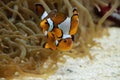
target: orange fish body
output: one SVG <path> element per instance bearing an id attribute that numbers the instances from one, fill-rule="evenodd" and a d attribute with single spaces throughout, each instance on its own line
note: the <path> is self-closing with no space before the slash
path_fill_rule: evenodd
<path id="1" fill-rule="evenodd" d="M 56 27 L 57 28 L 55 28 L 51 31 L 53 34 L 56 40 L 60 40 L 61 39 L 63 34 L 62 30 Z"/>
<path id="2" fill-rule="evenodd" d="M 65 39 L 61 39 L 58 44 L 57 47 L 58 50 L 63 51 L 67 51 L 71 49 L 72 47 L 73 42 L 71 38 L 67 38 Z"/>
<path id="3" fill-rule="evenodd" d="M 61 23 L 67 18 L 65 14 L 60 12 L 58 12 L 52 17 L 51 18 L 54 23 L 54 26 L 57 27 L 59 23 L 60 24 Z"/>
<path id="4" fill-rule="evenodd" d="M 73 42 L 72 37 L 72 36 L 76 34 L 78 28 L 79 22 L 77 9 L 74 9 L 73 12 L 73 16 L 71 18 L 67 17 L 66 16 L 64 13 L 59 12 L 55 11 L 55 10 L 49 13 L 46 12 L 45 9 L 41 9 L 43 8 L 42 5 L 38 5 L 38 4 L 36 5 L 37 9 L 35 10 L 40 11 L 43 13 L 43 16 L 41 16 L 41 20 L 42 19 L 40 23 L 40 28 L 41 26 L 42 31 L 47 37 L 47 41 L 44 45 L 44 48 L 48 48 L 54 50 L 67 51 L 71 49 L 72 47 Z"/>

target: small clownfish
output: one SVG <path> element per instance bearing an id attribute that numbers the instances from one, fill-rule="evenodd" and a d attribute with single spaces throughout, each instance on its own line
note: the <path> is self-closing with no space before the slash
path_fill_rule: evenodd
<path id="1" fill-rule="evenodd" d="M 73 15 L 70 19 L 70 17 L 65 18 L 67 19 L 65 20 L 60 24 L 59 23 L 57 30 L 59 28 L 63 31 L 63 35 L 61 39 L 59 40 L 54 41 L 56 45 L 56 49 L 62 51 L 67 51 L 71 49 L 72 47 L 73 41 L 72 36 L 76 34 L 79 22 L 77 9 L 74 9 L 73 11 Z M 52 49 L 53 46 L 51 44 L 50 48 Z M 55 27 L 54 29 L 56 29 Z"/>
<path id="2" fill-rule="evenodd" d="M 94 10 L 96 15 L 101 17 L 105 15 L 112 7 L 111 3 L 109 3 L 108 6 L 96 5 L 95 6 Z M 120 26 L 120 6 L 118 6 L 114 11 L 107 19 L 108 19 L 114 22 Z"/>
<path id="3" fill-rule="evenodd" d="M 37 4 L 36 6 L 38 10 L 36 11 L 41 11 L 39 10 L 43 11 L 42 13 L 44 14 L 42 15 L 41 16 L 42 21 L 40 23 L 40 27 L 41 27 L 43 32 L 47 37 L 47 41 L 44 45 L 44 48 L 49 48 L 53 50 L 57 50 L 66 51 L 70 50 L 72 47 L 73 41 L 72 36 L 76 34 L 78 27 L 79 23 L 78 12 L 76 8 L 74 9 L 73 10 L 73 15 L 70 19 L 70 17 L 66 17 L 65 14 L 59 12 L 53 11 L 49 13 L 48 13 L 41 8 L 43 8 L 41 4 Z"/>

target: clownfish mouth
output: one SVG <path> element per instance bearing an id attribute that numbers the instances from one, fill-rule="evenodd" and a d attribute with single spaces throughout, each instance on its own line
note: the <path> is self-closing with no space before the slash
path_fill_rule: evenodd
<path id="1" fill-rule="evenodd" d="M 36 10 L 40 12 L 37 12 L 41 14 L 42 12 L 40 26 L 42 29 L 45 36 L 47 36 L 47 41 L 45 45 L 44 46 L 45 48 L 49 48 L 55 50 L 57 49 L 62 51 L 66 51 L 71 49 L 72 47 L 73 41 L 72 37 L 76 34 L 78 28 L 79 20 L 78 16 L 78 12 L 76 8 L 73 9 L 73 15 L 70 17 L 68 17 L 63 13 L 55 11 L 48 13 L 46 12 L 44 8 L 41 4 L 37 4 L 36 6 L 37 8 Z"/>

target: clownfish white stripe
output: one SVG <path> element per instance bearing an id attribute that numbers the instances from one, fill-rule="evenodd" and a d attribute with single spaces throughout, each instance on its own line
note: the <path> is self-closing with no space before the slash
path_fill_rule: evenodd
<path id="1" fill-rule="evenodd" d="M 63 35 L 62 39 L 71 38 L 71 35 L 67 34 L 63 34 Z"/>
<path id="2" fill-rule="evenodd" d="M 59 42 L 58 41 L 57 39 L 55 42 L 55 43 L 57 46 Z"/>
<path id="3" fill-rule="evenodd" d="M 43 20 L 47 15 L 48 17 L 48 14 L 45 10 L 42 16 L 41 15 L 41 20 Z"/>
<path id="4" fill-rule="evenodd" d="M 47 21 L 49 25 L 49 27 L 48 31 L 52 31 L 52 30 L 54 26 L 53 21 L 49 18 L 48 17 Z"/>
<path id="5" fill-rule="evenodd" d="M 63 20 L 65 21 L 58 25 L 58 26 L 63 32 L 63 34 L 67 34 L 68 36 L 70 28 L 70 24 L 71 18 L 67 17 L 66 20 Z"/>

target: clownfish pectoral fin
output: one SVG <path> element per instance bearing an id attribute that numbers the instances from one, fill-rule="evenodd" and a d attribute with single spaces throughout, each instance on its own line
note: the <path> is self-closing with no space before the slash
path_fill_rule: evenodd
<path id="1" fill-rule="evenodd" d="M 50 47 L 48 43 L 47 42 L 43 44 L 43 48 L 48 48 L 49 50 Z"/>
<path id="2" fill-rule="evenodd" d="M 71 18 L 71 22 L 69 34 L 72 35 L 76 34 L 78 28 L 79 22 L 78 12 L 76 8 L 73 10 L 73 16 Z"/>
<path id="3" fill-rule="evenodd" d="M 43 44 L 43 48 L 54 50 L 56 50 L 56 46 L 51 45 L 47 42 Z"/>
<path id="4" fill-rule="evenodd" d="M 40 19 L 44 19 L 48 14 L 45 10 L 43 6 L 39 3 L 37 3 L 36 2 L 35 7 L 36 11 L 35 9 L 37 15 L 40 17 L 42 18 Z"/>
<path id="5" fill-rule="evenodd" d="M 49 43 L 47 42 L 43 44 L 43 48 L 54 50 L 56 50 L 56 46 L 55 43 Z M 53 44 L 54 44 L 54 45 L 53 46 Z"/>
<path id="6" fill-rule="evenodd" d="M 49 28 L 49 24 L 47 20 L 45 19 L 44 19 L 40 22 L 40 26 L 41 28 L 43 33 L 45 34 L 45 31 L 48 31 Z"/>
<path id="7" fill-rule="evenodd" d="M 54 35 L 56 40 L 58 40 L 62 38 L 63 34 L 63 32 L 60 28 L 56 27 L 52 30 L 52 32 Z"/>
<path id="8" fill-rule="evenodd" d="M 54 41 L 55 41 L 55 38 L 53 33 L 52 32 L 48 32 L 47 37 L 48 42 L 51 41 L 49 42 Z"/>

